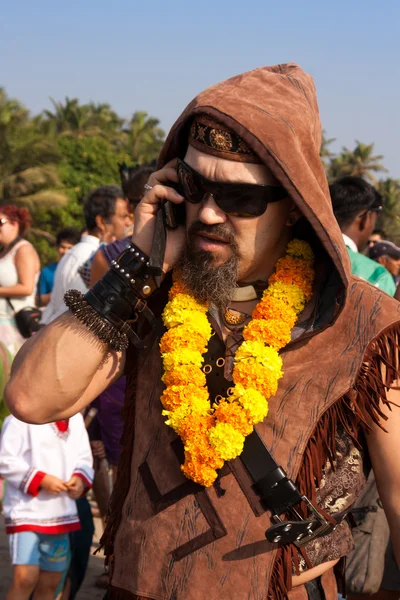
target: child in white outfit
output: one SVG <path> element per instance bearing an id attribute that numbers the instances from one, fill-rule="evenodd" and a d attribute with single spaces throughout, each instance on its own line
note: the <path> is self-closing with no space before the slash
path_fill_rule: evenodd
<path id="1" fill-rule="evenodd" d="M 34 425 L 24 423 L 12 416 L 6 418 L 0 437 L 0 474 L 7 482 L 4 504 L 6 531 L 9 535 L 10 549 L 13 567 L 13 581 L 7 595 L 7 600 L 28 600 L 34 591 L 34 600 L 53 600 L 55 591 L 68 564 L 69 548 L 68 533 L 81 528 L 75 501 L 90 488 L 93 480 L 92 455 L 82 416 L 78 414 L 69 419 L 52 424 Z"/>

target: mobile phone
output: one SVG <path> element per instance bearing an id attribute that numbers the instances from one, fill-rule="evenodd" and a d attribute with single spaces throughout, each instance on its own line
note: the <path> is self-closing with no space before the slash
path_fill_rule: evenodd
<path id="1" fill-rule="evenodd" d="M 180 225 L 184 225 L 186 221 L 186 216 L 185 203 L 177 204 L 172 203 L 166 200 L 163 204 L 163 210 L 167 227 L 172 228 L 176 228 Z M 183 195 L 179 184 L 174 182 L 168 182 L 168 187 L 171 187 L 176 190 L 179 194 Z"/>

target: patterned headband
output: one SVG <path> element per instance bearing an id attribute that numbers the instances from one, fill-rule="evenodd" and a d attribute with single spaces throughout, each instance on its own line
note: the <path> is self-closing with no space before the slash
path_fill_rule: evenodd
<path id="1" fill-rule="evenodd" d="M 258 157 L 240 137 L 231 130 L 205 116 L 201 116 L 194 119 L 191 126 L 189 138 L 189 144 L 202 152 L 229 160 L 259 164 L 261 161 Z"/>

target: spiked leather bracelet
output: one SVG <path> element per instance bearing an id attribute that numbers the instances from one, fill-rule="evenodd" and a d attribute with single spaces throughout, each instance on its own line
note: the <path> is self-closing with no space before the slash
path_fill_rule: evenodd
<path id="1" fill-rule="evenodd" d="M 157 288 L 157 281 L 160 281 L 162 272 L 160 268 L 150 266 L 148 257 L 132 243 L 119 257 L 116 261 L 112 261 L 110 270 L 96 283 L 92 289 L 83 296 L 76 290 L 70 290 L 65 296 L 66 304 L 73 314 L 100 339 L 114 349 L 119 351 L 127 348 L 130 340 L 137 348 L 145 348 L 145 340 L 140 339 L 132 327 L 140 315 L 147 319 L 154 329 L 161 329 L 161 325 L 147 306 L 146 301 Z"/>

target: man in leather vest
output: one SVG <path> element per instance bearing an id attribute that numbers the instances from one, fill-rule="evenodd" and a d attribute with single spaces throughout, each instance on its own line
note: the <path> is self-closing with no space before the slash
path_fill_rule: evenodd
<path id="1" fill-rule="evenodd" d="M 354 545 L 346 516 L 363 486 L 370 458 L 400 559 L 400 514 L 397 500 L 400 487 L 399 395 L 397 390 L 400 305 L 378 289 L 351 275 L 347 251 L 332 211 L 326 179 L 320 158 L 321 128 L 313 79 L 293 63 L 261 68 L 232 78 L 202 92 L 188 105 L 171 130 L 159 158 L 158 171 L 151 176 L 136 212 L 132 244 L 85 297 L 71 290 L 65 297 L 70 311 L 26 343 L 15 360 L 13 377 L 7 388 L 7 401 L 15 416 L 36 423 L 67 418 L 83 408 L 125 371 L 127 379 L 123 449 L 103 543 L 112 574 L 108 599 L 209 600 L 336 597 L 335 570 Z"/>

